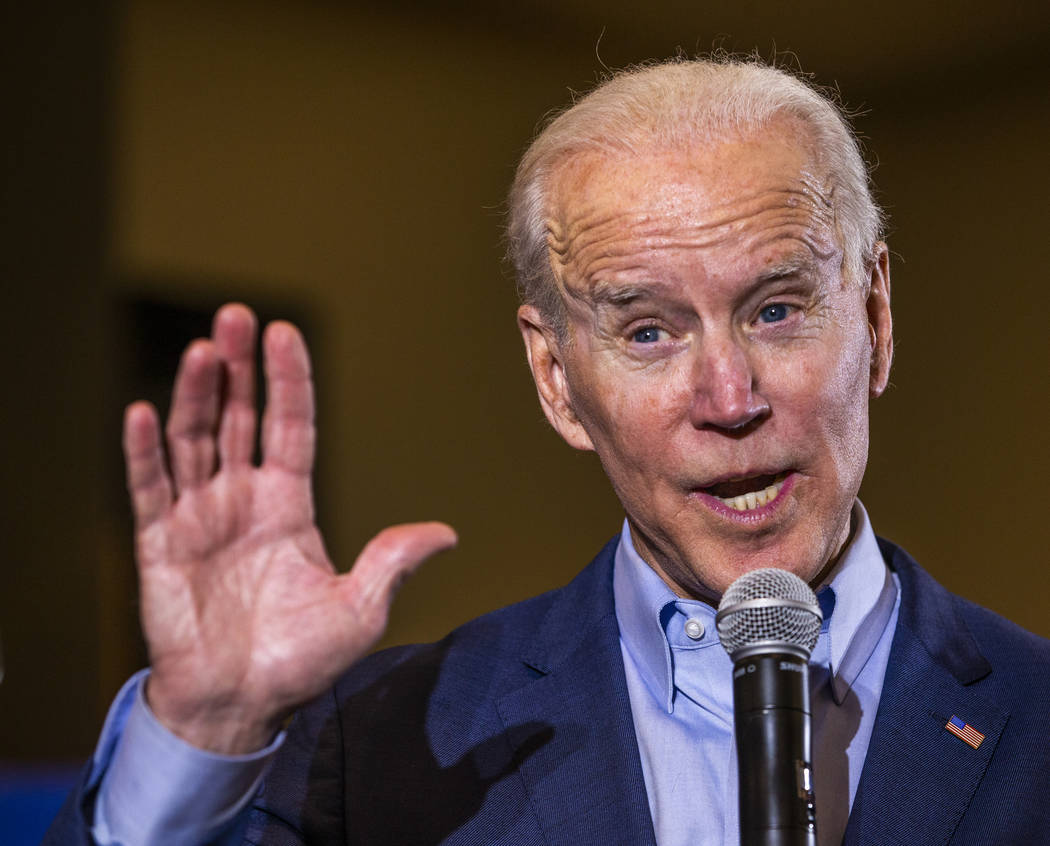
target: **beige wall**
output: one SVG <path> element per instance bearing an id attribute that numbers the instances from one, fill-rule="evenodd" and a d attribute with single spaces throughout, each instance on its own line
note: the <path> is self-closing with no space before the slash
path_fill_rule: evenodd
<path id="1" fill-rule="evenodd" d="M 1046 481 L 1050 465 L 1046 434 L 1050 408 L 1050 353 L 1045 280 L 1040 269 L 1046 240 L 1050 175 L 1044 161 L 1050 134 L 1050 114 L 1041 95 L 1023 86 L 983 92 L 974 76 L 960 80 L 961 96 L 929 100 L 919 91 L 914 102 L 889 112 L 893 120 L 873 121 L 872 140 L 882 161 L 877 176 L 895 223 L 891 244 L 900 255 L 893 278 L 897 347 L 893 389 L 875 407 L 871 461 L 862 495 L 870 502 L 881 531 L 906 546 L 947 586 L 1043 635 L 1050 636 L 1050 584 Z"/>

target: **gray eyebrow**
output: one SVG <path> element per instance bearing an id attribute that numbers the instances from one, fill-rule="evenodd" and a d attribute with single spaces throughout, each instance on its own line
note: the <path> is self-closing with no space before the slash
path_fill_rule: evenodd
<path id="1" fill-rule="evenodd" d="M 643 284 L 622 283 L 606 280 L 598 280 L 588 292 L 581 292 L 582 298 L 600 306 L 623 307 L 636 302 L 672 296 L 676 293 L 674 287 L 657 282 L 651 282 Z M 818 264 L 811 255 L 787 256 L 766 268 L 753 279 L 748 288 L 752 289 L 769 282 L 812 271 Z"/>
<path id="2" fill-rule="evenodd" d="M 790 257 L 767 268 L 756 277 L 755 281 L 761 283 L 778 279 L 797 274 L 801 272 L 812 270 L 816 264 L 811 257 Z"/>
<path id="3" fill-rule="evenodd" d="M 597 281 L 590 292 L 589 299 L 596 303 L 617 306 L 623 306 L 642 299 L 649 299 L 664 295 L 666 286 L 655 284 L 636 285 L 632 284 L 620 284 L 604 281 Z"/>

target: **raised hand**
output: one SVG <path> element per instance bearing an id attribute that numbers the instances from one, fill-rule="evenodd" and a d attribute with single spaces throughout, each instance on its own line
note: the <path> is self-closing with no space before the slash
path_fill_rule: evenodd
<path id="1" fill-rule="evenodd" d="M 246 306 L 228 304 L 215 315 L 212 338 L 195 341 L 185 351 L 177 374 L 166 436 L 171 473 L 167 469 L 157 413 L 147 402 L 132 403 L 125 414 L 124 449 L 135 522 L 143 624 L 152 666 L 146 696 L 156 716 L 172 731 L 197 747 L 228 753 L 252 751 L 269 743 L 287 714 L 325 689 L 380 638 L 397 585 L 428 556 L 457 542 L 452 528 L 440 523 L 409 524 L 386 529 L 369 542 L 348 574 L 335 574 L 314 521 L 311 481 L 315 437 L 313 391 L 307 349 L 299 332 L 290 323 L 272 323 L 264 332 L 263 349 L 268 399 L 262 426 L 262 462 L 252 465 L 255 433 L 254 370 L 256 318 Z"/>

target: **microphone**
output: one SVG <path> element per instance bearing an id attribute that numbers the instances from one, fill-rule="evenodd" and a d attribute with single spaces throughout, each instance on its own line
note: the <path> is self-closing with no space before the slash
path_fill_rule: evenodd
<path id="1" fill-rule="evenodd" d="M 751 571 L 735 580 L 724 593 L 715 620 L 721 642 L 733 661 L 734 717 L 739 777 L 739 811 L 741 846 L 816 846 L 816 814 L 811 762 L 811 717 L 808 677 L 808 659 L 818 637 L 823 616 L 813 592 L 803 580 L 785 570 L 770 568 Z"/>

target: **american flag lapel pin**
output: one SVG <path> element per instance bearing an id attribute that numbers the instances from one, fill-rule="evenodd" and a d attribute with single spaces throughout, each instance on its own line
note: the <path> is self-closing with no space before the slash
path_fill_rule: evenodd
<path id="1" fill-rule="evenodd" d="M 947 730 L 962 740 L 974 749 L 978 748 L 986 736 L 975 729 L 957 716 L 953 715 L 945 726 Z"/>

